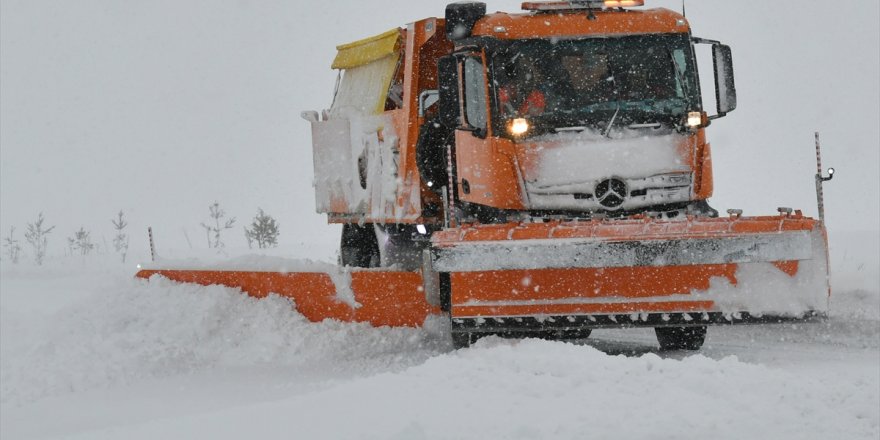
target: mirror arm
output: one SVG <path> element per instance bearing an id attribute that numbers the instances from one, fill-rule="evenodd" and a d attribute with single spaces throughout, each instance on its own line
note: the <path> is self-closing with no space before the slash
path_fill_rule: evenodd
<path id="1" fill-rule="evenodd" d="M 721 42 L 717 40 L 714 40 L 697 37 L 693 37 L 692 36 L 691 41 L 697 44 L 721 44 Z"/>
<path id="2" fill-rule="evenodd" d="M 439 100 L 439 89 L 431 89 L 429 90 L 425 90 L 419 94 L 418 99 L 418 113 L 419 117 L 424 117 L 426 110 L 429 106 L 427 102 L 432 96 Z"/>
<path id="3" fill-rule="evenodd" d="M 486 138 L 487 134 L 487 129 L 485 128 L 476 127 L 468 125 L 461 125 L 457 127 L 456 126 L 456 130 L 467 131 L 465 132 L 470 132 L 475 136 L 482 138 Z"/>

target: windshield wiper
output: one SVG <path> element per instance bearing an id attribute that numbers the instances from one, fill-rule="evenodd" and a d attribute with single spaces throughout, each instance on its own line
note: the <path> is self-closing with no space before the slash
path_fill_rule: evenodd
<path id="1" fill-rule="evenodd" d="M 633 129 L 648 128 L 652 128 L 654 129 L 659 128 L 663 125 L 659 122 L 652 122 L 650 123 L 634 123 L 627 126 L 627 127 Z"/>
<path id="2" fill-rule="evenodd" d="M 610 138 L 610 131 L 617 116 L 620 110 L 620 101 L 617 101 L 617 107 L 614 113 L 608 123 L 602 135 L 606 137 Z"/>
<path id="3" fill-rule="evenodd" d="M 568 132 L 575 131 L 579 132 L 584 131 L 588 128 L 585 126 L 572 126 L 568 127 L 557 127 L 553 129 L 556 132 Z"/>
<path id="4" fill-rule="evenodd" d="M 687 106 L 689 106 L 691 101 L 690 98 L 689 86 L 685 80 L 681 67 L 678 61 L 671 50 L 667 49 L 667 52 L 672 62 L 673 66 L 673 71 L 675 75 L 677 80 L 681 86 Z"/>
<path id="5" fill-rule="evenodd" d="M 610 131 L 617 116 L 619 112 L 621 107 L 619 89 L 616 79 L 616 74 L 613 65 L 611 61 L 611 57 L 609 55 L 607 63 L 611 76 L 610 78 L 614 86 L 614 93 L 616 105 L 615 111 L 608 123 L 605 129 L 604 133 L 601 134 L 604 136 L 610 138 Z"/>

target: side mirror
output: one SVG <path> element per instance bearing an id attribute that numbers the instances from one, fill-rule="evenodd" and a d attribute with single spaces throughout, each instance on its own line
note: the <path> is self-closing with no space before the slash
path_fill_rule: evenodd
<path id="1" fill-rule="evenodd" d="M 455 127 L 459 125 L 460 121 L 460 108 L 458 62 L 456 58 L 452 56 L 445 56 L 438 59 L 438 91 L 439 97 L 438 106 L 438 111 L 439 123 L 448 127 Z"/>
<path id="2" fill-rule="evenodd" d="M 721 44 L 713 44 L 712 49 L 715 78 L 716 100 L 718 117 L 723 116 L 727 113 L 734 110 L 737 104 L 731 50 L 729 46 Z"/>
<path id="3" fill-rule="evenodd" d="M 446 5 L 445 14 L 447 38 L 452 41 L 463 39 L 471 36 L 472 29 L 478 20 L 485 16 L 487 8 L 485 3 L 473 1 L 460 1 Z"/>

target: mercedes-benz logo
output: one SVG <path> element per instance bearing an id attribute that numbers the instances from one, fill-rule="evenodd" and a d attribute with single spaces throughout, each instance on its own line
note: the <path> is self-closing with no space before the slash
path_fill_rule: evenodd
<path id="1" fill-rule="evenodd" d="M 609 209 L 617 209 L 624 201 L 627 195 L 627 188 L 626 183 L 618 179 L 607 179 L 597 183 L 595 190 L 595 196 L 598 202 L 603 206 Z"/>

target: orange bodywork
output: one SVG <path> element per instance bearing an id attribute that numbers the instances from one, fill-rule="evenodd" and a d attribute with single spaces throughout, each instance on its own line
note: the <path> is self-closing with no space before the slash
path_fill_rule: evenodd
<path id="1" fill-rule="evenodd" d="M 695 173 L 694 198 L 700 200 L 705 200 L 712 196 L 714 188 L 713 172 L 712 165 L 710 144 L 705 141 L 705 129 L 700 129 L 697 134 L 697 145 L 695 149 L 694 160 L 692 167 Z"/>
<path id="2" fill-rule="evenodd" d="M 455 133 L 459 199 L 466 202 L 476 203 L 501 209 L 521 210 L 525 208 L 520 175 L 512 142 L 501 138 L 491 138 L 481 139 L 464 130 Z"/>
<path id="3" fill-rule="evenodd" d="M 677 312 L 712 311 L 712 301 L 637 301 L 641 298 L 653 298 L 671 295 L 685 295 L 694 290 L 707 290 L 713 277 L 722 277 L 736 285 L 736 264 L 717 265 L 607 268 L 599 269 L 551 269 L 453 273 L 451 277 L 452 287 L 452 316 L 477 316 L 556 315 L 563 314 Z M 572 302 L 572 298 L 583 300 L 582 302 Z M 621 297 L 632 301 L 620 302 Z"/>
<path id="4" fill-rule="evenodd" d="M 273 293 L 293 300 L 297 311 L 313 322 L 331 319 L 348 322 L 365 322 L 375 326 L 421 326 L 428 315 L 439 313 L 438 309 L 427 303 L 422 288 L 422 276 L 417 272 L 389 271 L 351 271 L 351 290 L 359 306 L 353 307 L 337 295 L 337 288 L 328 274 L 317 272 L 293 272 L 289 273 L 221 270 L 140 270 L 136 277 L 147 279 L 157 274 L 174 281 L 204 285 L 220 285 L 240 289 L 251 297 L 261 298 Z"/>
<path id="5" fill-rule="evenodd" d="M 643 216 L 605 221 L 553 221 L 534 223 L 516 223 L 492 225 L 469 225 L 459 228 L 435 232 L 433 241 L 437 247 L 452 246 L 461 242 L 543 239 L 582 238 L 601 238 L 625 240 L 644 240 L 674 236 L 683 238 L 692 237 L 715 237 L 734 236 L 746 233 L 762 233 L 807 230 L 813 230 L 819 222 L 815 219 L 803 216 L 800 210 L 788 216 L 760 216 L 744 218 L 690 218 L 686 221 L 659 221 Z"/>

